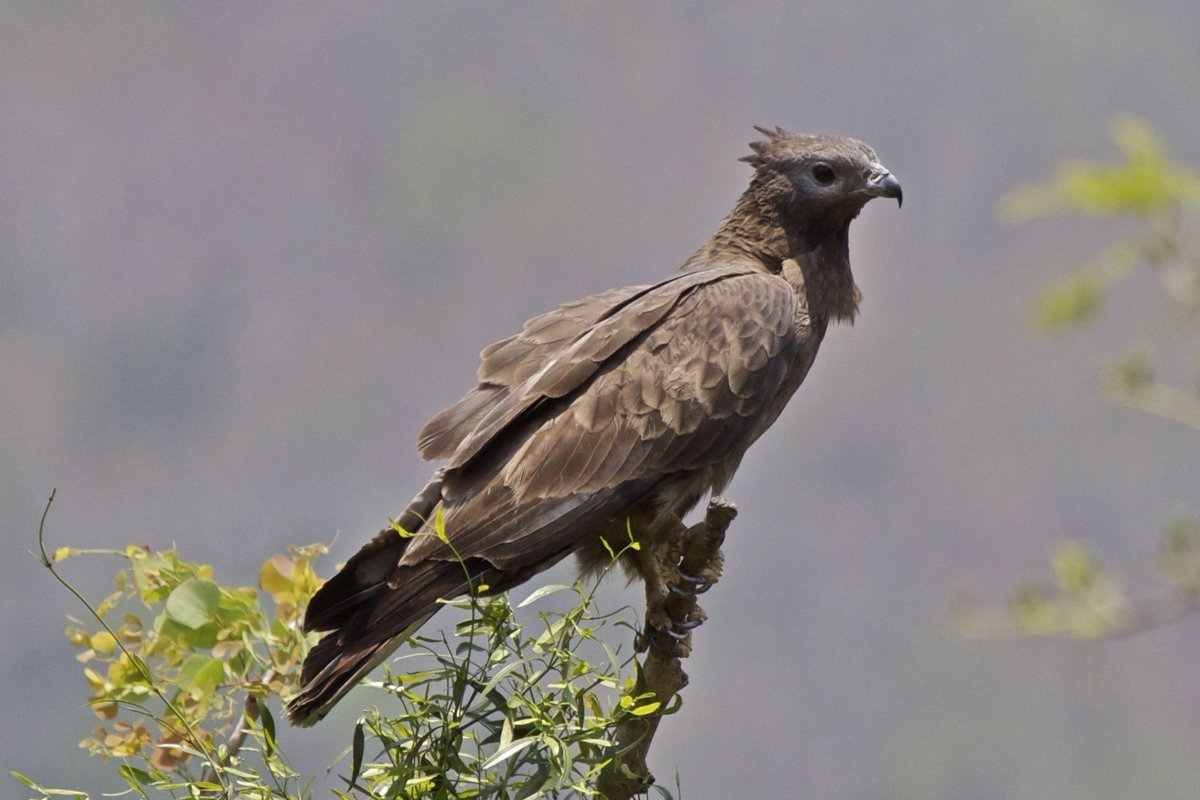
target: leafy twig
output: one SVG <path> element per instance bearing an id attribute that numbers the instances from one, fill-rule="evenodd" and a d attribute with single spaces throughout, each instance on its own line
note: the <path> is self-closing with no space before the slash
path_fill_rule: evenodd
<path id="1" fill-rule="evenodd" d="M 52 490 L 42 514 L 38 529 L 37 538 L 41 564 L 49 570 L 52 576 L 74 596 L 113 639 L 116 645 L 135 667 L 150 689 L 185 728 L 188 738 L 197 751 L 202 753 L 210 766 L 218 763 L 216 758 L 210 747 L 197 733 L 186 717 L 167 696 L 158 685 L 148 667 L 142 659 L 128 649 L 121 639 L 86 598 L 55 569 L 53 561 L 48 554 L 44 542 L 45 523 L 51 506 L 56 496 L 56 487 Z M 219 770 L 214 775 L 221 788 L 222 794 L 229 795 L 229 788 Z"/>
<path id="2" fill-rule="evenodd" d="M 218 763 L 210 760 L 203 773 L 202 781 L 212 781 L 218 779 L 218 766 L 223 767 L 229 766 L 240 750 L 248 733 L 247 724 L 258 721 L 261 715 L 260 702 L 251 687 L 247 692 L 242 713 L 230 732 L 225 755 Z M 260 679 L 261 684 L 268 685 L 276 676 L 276 672 L 273 668 L 265 671 Z"/>

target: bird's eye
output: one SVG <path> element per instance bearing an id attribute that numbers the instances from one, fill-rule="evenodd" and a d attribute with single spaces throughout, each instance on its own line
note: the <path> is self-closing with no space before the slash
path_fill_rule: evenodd
<path id="1" fill-rule="evenodd" d="M 819 163 L 812 167 L 811 174 L 817 183 L 823 185 L 828 185 L 834 182 L 836 176 L 835 172 L 831 166 L 825 163 Z"/>

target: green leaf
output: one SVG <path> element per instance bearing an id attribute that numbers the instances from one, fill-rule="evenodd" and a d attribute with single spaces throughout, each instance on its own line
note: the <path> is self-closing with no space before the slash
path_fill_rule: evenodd
<path id="1" fill-rule="evenodd" d="M 1132 353 L 1116 363 L 1104 373 L 1102 384 L 1103 388 L 1114 391 L 1127 396 L 1133 395 L 1146 388 L 1154 379 L 1154 371 L 1152 366 L 1145 357 L 1138 353 Z"/>
<path id="2" fill-rule="evenodd" d="M 499 736 L 498 747 L 502 749 L 508 746 L 513 740 L 514 734 L 511 716 L 504 715 Z"/>
<path id="3" fill-rule="evenodd" d="M 172 591 L 166 601 L 165 612 L 168 619 L 191 629 L 198 629 L 213 621 L 220 602 L 220 589 L 213 581 L 197 578 L 192 578 L 183 582 Z"/>
<path id="4" fill-rule="evenodd" d="M 448 543 L 448 539 L 445 530 L 445 525 L 444 510 L 441 504 L 436 507 L 434 514 L 433 526 L 435 535 L 438 540 L 444 543 Z"/>
<path id="5" fill-rule="evenodd" d="M 517 794 L 513 796 L 513 800 L 526 800 L 536 795 L 542 788 L 547 786 L 552 780 L 550 773 L 550 765 L 545 761 L 539 761 L 533 774 L 526 779 L 521 789 Z"/>
<path id="6" fill-rule="evenodd" d="M 38 786 L 30 779 L 23 775 L 15 771 L 10 771 L 10 774 L 16 779 L 21 782 L 29 788 L 36 790 L 40 790 Z"/>
<path id="7" fill-rule="evenodd" d="M 273 595 L 283 594 L 294 590 L 294 583 L 292 578 L 293 566 L 292 561 L 282 554 L 277 554 L 261 564 L 258 576 L 259 584 L 263 591 Z"/>
<path id="8" fill-rule="evenodd" d="M 535 651 L 541 652 L 560 635 L 563 628 L 571 623 L 571 619 L 565 616 L 556 619 L 548 625 L 545 631 L 534 640 L 533 647 Z"/>
<path id="9" fill-rule="evenodd" d="M 409 779 L 405 782 L 404 787 L 406 789 L 424 788 L 435 780 L 436 775 L 430 774 L 418 773 L 416 776 Z"/>
<path id="10" fill-rule="evenodd" d="M 518 608 L 523 608 L 545 597 L 563 590 L 569 590 L 575 587 L 563 584 L 550 584 L 537 589 L 515 607 Z"/>
<path id="11" fill-rule="evenodd" d="M 1111 137 L 1124 156 L 1124 162 L 1102 163 L 1075 160 L 1065 163 L 1051 182 L 1016 190 L 1004 198 L 1000 205 L 1000 216 L 1011 221 L 1021 221 L 1059 211 L 1071 211 L 1094 216 L 1134 215 L 1149 216 L 1168 212 L 1180 205 L 1200 203 L 1200 177 L 1193 171 L 1168 159 L 1162 144 L 1148 124 L 1130 115 L 1115 118 L 1111 128 Z"/>
<path id="12" fill-rule="evenodd" d="M 268 758 L 273 754 L 276 749 L 276 728 L 274 718 L 265 702 L 261 700 L 258 703 L 258 711 L 264 738 L 264 748 L 265 754 Z"/>
<path id="13" fill-rule="evenodd" d="M 198 671 L 213 659 L 209 656 L 194 654 L 186 659 L 180 667 L 174 682 L 178 688 L 185 691 L 191 688 L 196 675 Z"/>
<path id="14" fill-rule="evenodd" d="M 127 764 L 122 766 L 118 770 L 118 774 L 122 776 L 133 788 L 151 786 L 153 779 L 149 773 L 142 769 Z"/>
<path id="15" fill-rule="evenodd" d="M 602 639 L 597 639 L 609 661 L 609 667 L 614 675 L 619 674 L 621 667 L 621 662 L 619 661 L 616 653 L 608 643 Z"/>
<path id="16" fill-rule="evenodd" d="M 1051 562 L 1058 584 L 1064 591 L 1075 593 L 1086 591 L 1094 585 L 1098 576 L 1098 569 L 1094 561 L 1084 548 L 1077 542 L 1069 541 L 1058 546 L 1052 556 Z"/>
<path id="17" fill-rule="evenodd" d="M 182 650 L 204 650 L 214 647 L 218 642 L 217 635 L 219 631 L 219 626 L 215 624 L 207 624 L 195 629 L 189 627 L 169 619 L 165 612 L 155 619 L 154 627 L 158 632 L 162 640 L 168 641 Z"/>
<path id="18" fill-rule="evenodd" d="M 52 796 L 60 796 L 84 798 L 88 797 L 87 793 L 82 791 L 47 788 L 37 784 L 25 776 L 15 771 L 10 771 L 10 774 L 16 779 L 28 787 L 45 795 Z"/>
<path id="19" fill-rule="evenodd" d="M 498 671 L 488 682 L 479 693 L 483 695 L 489 695 L 499 684 L 503 679 L 517 669 L 525 665 L 528 660 L 522 659 L 511 662 Z"/>
<path id="20" fill-rule="evenodd" d="M 636 716 L 643 716 L 651 714 L 657 711 L 661 706 L 661 702 L 655 701 L 631 709 L 630 713 Z"/>
<path id="21" fill-rule="evenodd" d="M 192 679 L 193 696 L 201 702 L 206 702 L 225 679 L 225 663 L 218 659 L 210 658 L 207 663 L 199 668 Z"/>
<path id="22" fill-rule="evenodd" d="M 361 720 L 356 725 L 354 730 L 352 742 L 352 764 L 351 775 L 349 781 L 352 784 L 356 782 L 360 774 L 363 761 L 365 747 L 364 726 Z"/>
<path id="23" fill-rule="evenodd" d="M 90 636 L 90 644 L 91 648 L 101 655 L 106 656 L 112 655 L 117 645 L 115 637 L 107 631 L 100 631 Z"/>
<path id="24" fill-rule="evenodd" d="M 604 537 L 600 537 L 600 541 L 603 546 L 609 555 L 610 561 L 614 561 L 616 559 L 616 555 L 613 549 Z"/>
<path id="25" fill-rule="evenodd" d="M 538 742 L 537 737 L 525 737 L 511 742 L 505 747 L 500 748 L 482 765 L 484 769 L 489 769 L 499 764 L 523 750 Z"/>
<path id="26" fill-rule="evenodd" d="M 1041 328 L 1051 331 L 1067 326 L 1080 324 L 1094 316 L 1102 298 L 1102 287 L 1097 279 L 1086 273 L 1073 276 L 1045 291 L 1038 301 L 1034 311 L 1034 321 Z"/>
<path id="27" fill-rule="evenodd" d="M 1130 162 L 1158 162 L 1164 159 L 1163 148 L 1159 139 L 1150 126 L 1143 120 L 1132 115 L 1119 115 L 1112 122 L 1110 128 L 1110 137 L 1124 153 Z"/>

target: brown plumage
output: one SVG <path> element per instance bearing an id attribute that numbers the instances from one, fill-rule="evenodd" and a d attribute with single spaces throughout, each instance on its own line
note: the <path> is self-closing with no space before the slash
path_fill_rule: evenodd
<path id="1" fill-rule="evenodd" d="M 301 693 L 287 706 L 290 719 L 301 726 L 315 723 L 360 679 L 437 610 L 439 599 L 454 597 L 483 582 L 494 592 L 516 585 L 575 551 L 584 570 L 598 569 L 608 559 L 597 538 L 621 541 L 627 526 L 644 538 L 674 523 L 706 493 L 720 491 L 731 478 L 748 447 L 771 425 L 808 372 L 830 320 L 853 320 L 859 299 L 848 256 L 848 224 L 872 197 L 901 198 L 900 186 L 866 145 L 857 140 L 759 129 L 767 138 L 751 145 L 754 178 L 716 234 L 673 276 L 657 284 L 610 290 L 570 303 L 527 322 L 520 333 L 484 349 L 477 387 L 431 420 L 420 433 L 418 447 L 423 458 L 448 460 L 398 521 L 405 530 L 418 531 L 439 507 L 456 554 L 432 536 L 404 538 L 387 528 L 359 551 L 315 596 L 306 611 L 305 630 L 327 632 L 304 662 Z"/>

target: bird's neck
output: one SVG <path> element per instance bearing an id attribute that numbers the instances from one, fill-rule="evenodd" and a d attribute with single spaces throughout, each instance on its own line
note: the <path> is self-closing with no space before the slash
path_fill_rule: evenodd
<path id="1" fill-rule="evenodd" d="M 775 274 L 780 274 L 786 261 L 795 261 L 803 276 L 803 286 L 796 289 L 805 293 L 809 311 L 826 319 L 853 321 L 861 295 L 853 279 L 849 257 L 848 229 L 853 215 L 806 226 L 780 215 L 776 209 L 761 204 L 752 189 L 744 194 L 716 232 L 683 266 L 684 272 L 718 264 L 740 263 Z"/>

